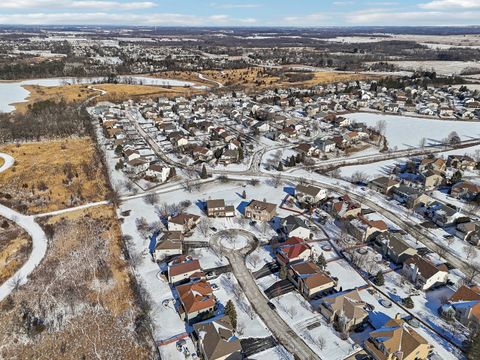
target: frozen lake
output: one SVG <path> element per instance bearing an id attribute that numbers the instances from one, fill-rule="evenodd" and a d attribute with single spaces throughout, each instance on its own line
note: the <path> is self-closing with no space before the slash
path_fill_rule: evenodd
<path id="1" fill-rule="evenodd" d="M 27 80 L 16 82 L 0 82 L 0 112 L 12 112 L 15 108 L 11 104 L 25 101 L 29 94 L 29 92 L 21 86 L 30 85 L 34 85 L 50 87 L 68 84 L 86 84 L 100 81 L 104 78 L 96 77 L 98 78 L 59 78 L 37 79 Z M 184 81 L 167 79 L 153 78 L 141 76 L 119 76 L 120 79 L 132 79 L 134 83 L 155 86 L 175 86 L 179 87 L 184 86 L 194 86 L 193 83 Z"/>
<path id="2" fill-rule="evenodd" d="M 412 147 L 418 147 L 421 138 L 425 138 L 427 145 L 437 144 L 449 135 L 450 132 L 456 131 L 462 140 L 466 140 L 480 137 L 480 122 L 464 121 L 441 120 L 391 115 L 364 113 L 355 113 L 345 115 L 345 117 L 357 122 L 362 122 L 370 126 L 374 127 L 379 120 L 385 120 L 387 124 L 386 129 L 386 135 L 390 148 L 406 149 Z"/>

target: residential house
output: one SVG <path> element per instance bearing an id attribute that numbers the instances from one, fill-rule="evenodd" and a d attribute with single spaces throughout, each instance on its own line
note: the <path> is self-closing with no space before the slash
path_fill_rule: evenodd
<path id="1" fill-rule="evenodd" d="M 219 164 L 228 165 L 233 163 L 237 163 L 239 160 L 239 154 L 238 150 L 235 150 L 227 149 L 225 150 L 224 150 L 218 161 Z"/>
<path id="2" fill-rule="evenodd" d="M 316 204 L 323 200 L 327 197 L 327 190 L 315 186 L 307 185 L 301 185 L 301 184 L 296 187 L 295 191 L 295 195 L 297 199 L 300 203 Z"/>
<path id="3" fill-rule="evenodd" d="M 309 299 L 332 289 L 336 286 L 336 282 L 322 271 L 313 261 L 303 261 L 291 264 L 287 272 L 287 277 L 296 287 L 301 294 L 307 299 Z"/>
<path id="4" fill-rule="evenodd" d="M 449 298 L 447 303 L 442 308 L 442 313 L 445 313 L 446 311 L 453 310 L 456 318 L 464 325 L 468 327 L 473 325 L 478 326 L 480 325 L 480 288 L 476 286 L 470 287 L 463 285 Z"/>
<path id="5" fill-rule="evenodd" d="M 219 318 L 216 318 L 199 323 L 193 325 L 194 333 L 197 343 L 198 354 L 205 360 L 241 360 L 245 357 L 243 357 L 241 344 L 239 338 L 235 336 L 235 332 L 227 315 Z"/>
<path id="6" fill-rule="evenodd" d="M 346 333 L 364 323 L 368 316 L 368 312 L 366 309 L 366 303 L 361 298 L 357 288 L 353 290 L 342 292 L 327 296 L 323 298 L 319 306 L 319 310 L 328 322 L 333 322 L 337 330 L 342 333 Z"/>
<path id="7" fill-rule="evenodd" d="M 301 154 L 303 154 L 307 156 L 318 156 L 319 154 L 319 149 L 309 144 L 305 143 L 301 143 L 294 148 L 294 150 Z"/>
<path id="8" fill-rule="evenodd" d="M 191 232 L 200 221 L 200 216 L 192 214 L 182 213 L 168 219 L 168 229 L 171 231 L 178 231 L 184 234 Z"/>
<path id="9" fill-rule="evenodd" d="M 191 150 L 192 152 L 192 157 L 197 161 L 208 161 L 212 159 L 213 157 L 213 151 L 205 147 L 200 146 L 196 146 Z"/>
<path id="10" fill-rule="evenodd" d="M 425 339 L 409 326 L 398 315 L 393 319 L 388 320 L 384 326 L 369 333 L 369 337 L 364 344 L 365 350 L 376 360 L 427 360 L 433 348 Z"/>
<path id="11" fill-rule="evenodd" d="M 357 217 L 362 211 L 360 204 L 353 201 L 347 194 L 341 197 L 332 201 L 331 203 L 326 205 L 328 210 L 333 216 L 344 219 Z"/>
<path id="12" fill-rule="evenodd" d="M 149 163 L 141 158 L 136 158 L 138 159 L 131 160 L 127 162 L 124 166 L 126 171 L 133 174 L 138 175 L 146 171 L 149 167 Z"/>
<path id="13" fill-rule="evenodd" d="M 477 164 L 475 160 L 469 156 L 463 155 L 449 155 L 447 159 L 447 166 L 458 170 L 473 170 L 476 168 L 476 164 Z"/>
<path id="14" fill-rule="evenodd" d="M 466 181 L 462 181 L 453 185 L 451 189 L 451 196 L 460 199 L 467 201 L 472 201 L 475 199 L 480 199 L 479 195 L 480 193 L 480 185 L 470 182 Z"/>
<path id="15" fill-rule="evenodd" d="M 425 291 L 437 286 L 446 284 L 448 281 L 448 269 L 444 264 L 436 266 L 428 260 L 423 258 L 418 255 L 414 255 L 403 262 L 403 275 L 417 287 Z"/>
<path id="16" fill-rule="evenodd" d="M 312 248 L 304 239 L 296 237 L 291 237 L 284 242 L 278 245 L 275 249 L 276 258 L 281 266 L 285 266 L 291 263 L 302 261 L 306 261 L 313 257 L 313 252 Z"/>
<path id="17" fill-rule="evenodd" d="M 177 255 L 181 255 L 183 253 L 182 244 L 183 236 L 181 232 L 177 231 L 169 231 L 161 234 L 162 235 L 157 235 L 155 247 L 152 254 L 155 261 L 161 261 L 168 257 Z"/>
<path id="18" fill-rule="evenodd" d="M 439 186 L 444 185 L 446 181 L 444 176 L 441 172 L 433 170 L 427 170 L 421 174 L 421 179 L 423 183 L 423 185 L 426 190 L 430 190 L 434 189 Z"/>
<path id="19" fill-rule="evenodd" d="M 456 225 L 455 235 L 461 239 L 470 243 L 475 246 L 480 245 L 480 221 L 470 221 L 468 222 L 461 222 Z"/>
<path id="20" fill-rule="evenodd" d="M 281 230 L 286 236 L 291 237 L 298 237 L 304 239 L 309 239 L 312 234 L 310 229 L 302 218 L 298 216 L 290 215 L 281 220 Z"/>
<path id="21" fill-rule="evenodd" d="M 397 188 L 401 185 L 398 181 L 393 178 L 389 177 L 384 177 L 384 176 L 372 180 L 368 183 L 368 187 L 373 190 L 381 193 L 386 195 L 391 193 L 394 188 Z"/>
<path id="22" fill-rule="evenodd" d="M 388 226 L 383 220 L 374 218 L 370 219 L 363 215 L 357 216 L 359 217 L 348 220 L 343 221 L 343 224 L 347 230 L 349 234 L 353 236 L 357 240 L 361 242 L 365 242 L 373 240 L 377 236 L 382 233 L 388 231 Z"/>
<path id="23" fill-rule="evenodd" d="M 190 256 L 183 256 L 183 255 L 176 258 L 168 264 L 168 268 L 167 272 L 168 278 L 169 283 L 173 284 L 177 284 L 181 282 L 189 281 L 193 279 L 204 278 L 204 275 L 199 262 L 197 259 L 194 259 Z"/>
<path id="24" fill-rule="evenodd" d="M 155 179 L 160 182 L 163 183 L 167 181 L 169 177 L 171 172 L 171 168 L 163 166 L 159 164 L 150 164 L 148 168 L 145 173 L 145 176 L 149 178 Z"/>
<path id="25" fill-rule="evenodd" d="M 417 204 L 417 200 L 423 193 L 419 190 L 415 188 L 401 184 L 397 187 L 393 187 L 391 191 L 391 195 L 395 201 L 405 205 L 408 208 L 414 208 Z"/>
<path id="26" fill-rule="evenodd" d="M 409 245 L 403 240 L 399 234 L 390 232 L 386 232 L 376 237 L 373 243 L 374 248 L 385 257 L 389 259 L 396 264 L 402 264 L 409 258 L 413 256 L 417 255 L 417 250 Z"/>
<path id="27" fill-rule="evenodd" d="M 262 221 L 270 221 L 276 214 L 276 205 L 271 203 L 256 200 L 252 200 L 245 208 L 245 217 L 253 220 Z"/>
<path id="28" fill-rule="evenodd" d="M 336 148 L 336 143 L 333 141 L 329 139 L 322 140 L 318 139 L 317 138 L 314 142 L 314 146 L 322 152 L 325 153 L 333 152 Z"/>
<path id="29" fill-rule="evenodd" d="M 176 291 L 178 295 L 179 304 L 178 307 L 178 312 L 181 318 L 190 323 L 196 322 L 198 320 L 202 320 L 202 315 L 206 313 L 213 313 L 216 305 L 216 299 L 213 294 L 213 290 L 210 284 L 204 280 L 186 283 L 186 284 L 176 286 Z"/>
<path id="30" fill-rule="evenodd" d="M 433 222 L 440 227 L 445 227 L 450 226 L 454 224 L 455 220 L 463 216 L 455 209 L 449 206 L 444 204 L 437 201 L 432 201 L 427 207 L 425 211 L 425 216 L 429 218 Z"/>
<path id="31" fill-rule="evenodd" d="M 225 201 L 222 199 L 218 199 L 214 200 L 207 200 L 206 208 L 207 210 L 207 216 L 212 217 L 231 217 L 235 216 L 235 210 L 234 206 L 227 206 L 225 205 Z"/>

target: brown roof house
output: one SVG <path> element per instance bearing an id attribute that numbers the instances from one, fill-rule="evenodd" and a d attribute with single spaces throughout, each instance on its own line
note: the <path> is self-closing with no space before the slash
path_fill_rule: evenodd
<path id="1" fill-rule="evenodd" d="M 179 314 L 182 318 L 190 323 L 203 320 L 203 316 L 209 313 L 213 314 L 217 300 L 213 294 L 213 290 L 210 284 L 206 280 L 202 280 L 176 286 L 176 290 L 179 302 L 178 309 Z"/>
<path id="2" fill-rule="evenodd" d="M 319 202 L 327 197 L 327 190 L 317 187 L 309 185 L 304 185 L 298 184 L 295 190 L 295 195 L 297 199 L 300 203 L 315 204 L 319 203 Z"/>
<path id="3" fill-rule="evenodd" d="M 460 322 L 466 326 L 475 325 L 480 325 L 480 288 L 476 287 L 470 287 L 463 285 L 448 299 L 448 303 L 441 307 L 442 314 L 452 311 L 454 315 Z"/>
<path id="4" fill-rule="evenodd" d="M 201 358 L 207 360 L 239 360 L 243 359 L 242 349 L 240 341 L 235 335 L 233 328 L 228 317 L 224 316 L 223 317 L 195 324 L 193 325 L 194 335 L 197 341 L 198 354 L 201 354 Z"/>
<path id="5" fill-rule="evenodd" d="M 206 209 L 207 207 L 207 215 L 210 217 L 231 217 L 235 216 L 235 210 L 234 206 L 227 206 L 225 205 L 225 201 L 222 199 L 217 199 L 213 200 L 207 200 Z"/>
<path id="6" fill-rule="evenodd" d="M 320 294 L 332 289 L 336 286 L 336 282 L 322 271 L 316 264 L 311 261 L 303 261 L 303 262 L 292 264 L 289 267 L 287 274 L 288 279 L 295 285 L 298 290 L 306 299 L 310 299 L 318 294 Z"/>
<path id="7" fill-rule="evenodd" d="M 183 236 L 180 231 L 169 231 L 157 236 L 156 243 L 155 247 L 152 254 L 155 261 L 161 261 L 169 256 L 180 255 L 182 254 L 182 244 Z"/>
<path id="8" fill-rule="evenodd" d="M 395 319 L 391 319 L 382 327 L 369 333 L 369 338 L 364 342 L 364 347 L 369 354 L 376 360 L 424 360 L 428 358 L 433 348 L 428 342 L 413 329 L 405 324 L 398 314 Z"/>
<path id="9" fill-rule="evenodd" d="M 444 264 L 436 266 L 429 261 L 417 255 L 415 255 L 405 261 L 403 265 L 403 275 L 413 283 L 416 287 L 425 291 L 435 286 L 446 284 L 448 281 L 448 269 Z"/>
<path id="10" fill-rule="evenodd" d="M 338 331 L 345 333 L 353 329 L 363 323 L 368 316 L 368 312 L 365 308 L 366 304 L 361 298 L 357 289 L 338 293 L 323 298 L 319 308 L 320 312 L 324 315 L 329 322 L 334 322 L 335 327 Z"/>
<path id="11" fill-rule="evenodd" d="M 192 214 L 187 214 L 183 213 L 169 218 L 168 223 L 168 229 L 171 231 L 179 231 L 183 233 L 183 234 L 191 232 L 200 221 L 200 216 Z"/>
<path id="12" fill-rule="evenodd" d="M 264 221 L 270 221 L 276 214 L 276 205 L 271 203 L 263 202 L 265 201 L 252 200 L 245 208 L 245 217 L 253 220 Z"/>
<path id="13" fill-rule="evenodd" d="M 373 243 L 374 249 L 379 252 L 384 256 L 392 261 L 396 264 L 402 264 L 409 258 L 417 254 L 417 250 L 409 245 L 401 238 L 399 234 L 395 233 L 386 232 L 376 237 Z"/>
<path id="14" fill-rule="evenodd" d="M 171 262 L 168 266 L 168 279 L 170 284 L 176 284 L 194 279 L 203 279 L 205 276 L 197 259 L 194 259 L 190 256 L 179 256 Z"/>
<path id="15" fill-rule="evenodd" d="M 456 227 L 455 235 L 461 239 L 470 243 L 476 246 L 480 245 L 480 221 L 475 221 L 471 222 L 462 222 L 457 224 Z"/>
<path id="16" fill-rule="evenodd" d="M 400 183 L 396 180 L 392 178 L 388 177 L 380 177 L 370 181 L 368 184 L 368 187 L 373 190 L 379 192 L 383 194 L 390 194 L 393 189 L 394 188 L 400 186 Z"/>

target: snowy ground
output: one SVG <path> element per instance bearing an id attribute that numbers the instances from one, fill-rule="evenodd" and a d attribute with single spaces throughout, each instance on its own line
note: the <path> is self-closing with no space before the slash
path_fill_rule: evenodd
<path id="1" fill-rule="evenodd" d="M 367 284 L 365 280 L 356 272 L 346 260 L 343 259 L 327 263 L 326 269 L 330 272 L 330 275 L 338 278 L 338 283 L 336 287 L 337 291 L 341 288 L 345 290 L 351 289 L 363 286 Z"/>
<path id="2" fill-rule="evenodd" d="M 294 360 L 294 356 L 286 351 L 286 349 L 281 346 L 278 346 L 271 348 L 256 354 L 250 356 L 249 359 L 254 360 L 262 360 L 266 359 L 271 360 Z"/>
<path id="3" fill-rule="evenodd" d="M 323 359 L 339 360 L 344 358 L 358 349 L 352 340 L 342 340 L 329 325 L 326 324 L 325 320 L 321 314 L 313 309 L 311 305 L 300 295 L 296 292 L 292 292 L 275 298 L 273 301 L 279 314 L 306 343 Z M 324 346 L 321 345 L 324 341 Z"/>
<path id="4" fill-rule="evenodd" d="M 214 294 L 224 307 L 229 300 L 232 300 L 235 306 L 237 313 L 237 335 L 241 338 L 251 338 L 249 337 L 259 338 L 271 336 L 271 334 L 267 327 L 255 312 L 243 292 L 243 291 L 232 273 L 226 273 L 213 280 L 210 281 L 211 284 L 215 284 L 218 286 L 218 290 L 214 290 Z M 223 307 L 219 310 L 223 312 Z"/>
<path id="5" fill-rule="evenodd" d="M 456 131 L 462 140 L 468 140 L 476 137 L 480 137 L 480 125 L 476 122 L 456 121 L 427 119 L 403 116 L 365 113 L 353 113 L 351 114 L 346 114 L 345 117 L 357 122 L 362 122 L 369 126 L 375 126 L 379 120 L 385 120 L 387 124 L 386 129 L 386 135 L 390 148 L 407 149 L 413 147 L 417 147 L 423 137 L 427 140 L 427 145 L 432 144 L 437 144 L 449 135 L 450 132 Z"/>

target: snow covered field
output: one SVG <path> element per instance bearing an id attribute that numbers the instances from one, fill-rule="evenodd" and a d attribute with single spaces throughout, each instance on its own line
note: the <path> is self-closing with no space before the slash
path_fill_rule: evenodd
<path id="1" fill-rule="evenodd" d="M 354 113 L 345 115 L 345 117 L 357 122 L 362 122 L 369 126 L 373 127 L 381 120 L 386 120 L 386 135 L 390 148 L 407 149 L 413 147 L 418 147 L 421 139 L 425 137 L 427 145 L 432 144 L 437 144 L 449 135 L 450 132 L 456 131 L 462 140 L 468 140 L 476 137 L 480 137 L 480 124 L 475 122 L 440 120 L 427 119 L 403 116 L 363 113 Z"/>

